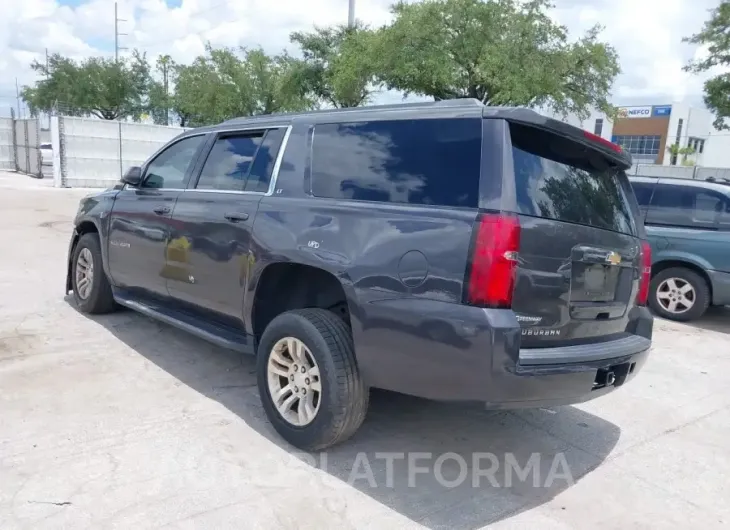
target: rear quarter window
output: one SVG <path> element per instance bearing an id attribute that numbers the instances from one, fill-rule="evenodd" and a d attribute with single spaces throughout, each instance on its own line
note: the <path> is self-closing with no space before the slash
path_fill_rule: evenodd
<path id="1" fill-rule="evenodd" d="M 481 118 L 457 118 L 451 119 L 394 120 L 316 125 L 313 138 L 311 170 L 311 191 L 314 196 L 328 198 L 455 207 L 477 207 L 481 154 Z"/>
<path id="2" fill-rule="evenodd" d="M 555 134 L 532 127 L 510 124 L 517 204 L 519 213 L 532 216 L 585 225 L 637 236 L 636 224 L 628 198 L 632 192 L 625 173 L 609 164 L 608 160 L 599 153 Z"/>
<path id="3" fill-rule="evenodd" d="M 697 228 L 714 228 L 721 220 L 728 207 L 728 197 L 713 190 L 675 184 L 659 184 L 656 189 L 651 200 L 651 209 L 647 217 L 647 222 L 653 224 Z"/>

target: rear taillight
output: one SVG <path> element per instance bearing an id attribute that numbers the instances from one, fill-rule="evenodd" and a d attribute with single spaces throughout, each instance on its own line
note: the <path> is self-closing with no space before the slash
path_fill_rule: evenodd
<path id="1" fill-rule="evenodd" d="M 520 241 L 520 228 L 518 218 L 510 215 L 492 214 L 480 214 L 475 224 L 473 238 L 470 264 L 468 270 L 464 301 L 469 304 L 485 307 L 511 308 L 517 266 Z"/>
<path id="2" fill-rule="evenodd" d="M 651 269 L 652 261 L 650 244 L 643 240 L 641 247 L 641 256 L 640 260 L 641 264 L 639 289 L 636 301 L 637 305 L 646 305 L 648 300 L 649 289 L 651 278 Z"/>
<path id="3" fill-rule="evenodd" d="M 603 138 L 601 136 L 591 133 L 587 131 L 584 131 L 584 136 L 588 139 L 592 141 L 603 145 L 617 152 L 622 152 L 621 146 Z"/>

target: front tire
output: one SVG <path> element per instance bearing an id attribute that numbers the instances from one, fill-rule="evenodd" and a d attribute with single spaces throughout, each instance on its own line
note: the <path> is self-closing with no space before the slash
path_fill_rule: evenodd
<path id="1" fill-rule="evenodd" d="M 655 313 L 664 318 L 671 320 L 685 322 L 700 318 L 708 308 L 711 298 L 709 286 L 705 279 L 697 273 L 687 268 L 681 267 L 671 267 L 660 272 L 653 277 L 650 285 L 649 302 L 650 306 Z"/>
<path id="2" fill-rule="evenodd" d="M 72 256 L 71 278 L 74 298 L 78 308 L 82 313 L 97 314 L 109 313 L 115 310 L 116 306 L 108 279 L 103 269 L 101 249 L 97 233 L 88 233 L 81 236 L 74 249 Z"/>
<path id="3" fill-rule="evenodd" d="M 279 435 L 295 447 L 308 451 L 322 450 L 344 441 L 355 433 L 365 418 L 369 400 L 369 391 L 362 380 L 356 362 L 351 331 L 342 318 L 327 310 L 314 308 L 289 311 L 277 316 L 266 328 L 259 343 L 257 359 L 257 376 L 259 393 L 266 415 Z"/>

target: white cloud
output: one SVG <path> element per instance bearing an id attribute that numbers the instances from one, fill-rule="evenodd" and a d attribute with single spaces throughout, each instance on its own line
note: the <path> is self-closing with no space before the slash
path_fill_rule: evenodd
<path id="1" fill-rule="evenodd" d="M 704 78 L 682 72 L 682 66 L 697 53 L 696 49 L 681 42 L 682 37 L 698 31 L 716 0 L 555 0 L 554 18 L 567 26 L 572 35 L 576 35 L 597 22 L 605 26 L 603 38 L 614 46 L 620 54 L 623 72 L 613 89 L 617 104 L 663 102 L 686 98 L 698 102 Z M 161 53 L 168 53 L 179 61 L 189 61 L 202 52 L 206 41 L 219 46 L 263 46 L 268 52 L 277 52 L 289 46 L 288 37 L 291 32 L 321 25 L 346 22 L 348 0 L 182 0 L 171 7 L 163 0 L 119 0 L 120 32 L 128 34 L 120 37 L 120 47 L 145 49 L 152 58 Z M 114 37 L 114 0 L 4 0 L 3 15 L 0 19 L 0 115 L 7 114 L 7 109 L 15 104 L 15 77 L 20 85 L 32 83 L 36 75 L 28 66 L 33 59 L 44 60 L 45 49 L 78 58 L 94 54 L 113 55 Z M 389 19 L 388 0 L 357 0 L 357 18 L 378 26 Z"/>

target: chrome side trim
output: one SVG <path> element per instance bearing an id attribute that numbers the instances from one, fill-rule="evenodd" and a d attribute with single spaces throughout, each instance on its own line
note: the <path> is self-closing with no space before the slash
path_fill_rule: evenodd
<path id="1" fill-rule="evenodd" d="M 204 189 L 190 188 L 182 191 L 190 193 L 214 193 L 233 194 L 254 195 L 258 195 L 262 196 L 266 193 L 262 192 L 245 191 L 235 190 L 228 190 L 208 189 Z"/>

